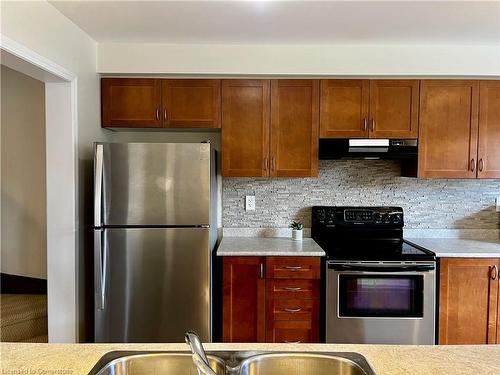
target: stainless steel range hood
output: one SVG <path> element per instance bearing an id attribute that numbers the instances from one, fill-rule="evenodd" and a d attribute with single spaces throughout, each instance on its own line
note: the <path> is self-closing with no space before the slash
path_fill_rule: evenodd
<path id="1" fill-rule="evenodd" d="M 417 139 L 324 139 L 320 139 L 319 146 L 319 159 L 390 159 L 394 160 L 411 159 L 417 159 L 418 144 Z"/>

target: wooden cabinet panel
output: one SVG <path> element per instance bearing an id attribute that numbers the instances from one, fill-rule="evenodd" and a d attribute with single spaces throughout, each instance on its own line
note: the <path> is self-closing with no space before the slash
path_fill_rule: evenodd
<path id="1" fill-rule="evenodd" d="M 423 80 L 421 84 L 420 119 L 419 134 L 419 177 L 452 178 L 476 178 L 477 153 L 479 86 L 478 81 L 450 80 Z"/>
<path id="2" fill-rule="evenodd" d="M 479 132 L 478 169 L 478 178 L 500 178 L 500 81 L 480 81 L 480 97 Z"/>
<path id="3" fill-rule="evenodd" d="M 135 128 L 162 127 L 160 112 L 161 108 L 161 80 L 153 79 L 121 78 L 103 78 L 101 81 L 101 98 L 102 102 L 101 115 L 103 127 L 130 127 Z"/>
<path id="4" fill-rule="evenodd" d="M 369 138 L 418 138 L 418 117 L 419 95 L 419 80 L 370 80 L 370 111 L 369 134 Z"/>
<path id="5" fill-rule="evenodd" d="M 283 278 L 288 279 L 320 279 L 320 259 L 317 257 L 291 257 L 287 256 L 285 257 L 266 257 L 266 277 L 272 279 L 279 279 Z"/>
<path id="6" fill-rule="evenodd" d="M 222 176 L 239 176 L 256 177 L 269 176 L 268 160 L 269 152 L 270 115 L 270 80 L 223 80 L 222 124 Z"/>
<path id="7" fill-rule="evenodd" d="M 321 80 L 320 109 L 320 136 L 323 138 L 368 138 L 369 80 Z"/>
<path id="8" fill-rule="evenodd" d="M 319 93 L 317 80 L 273 80 L 271 84 L 271 125 L 270 176 L 318 176 L 318 139 L 319 117 Z"/>
<path id="9" fill-rule="evenodd" d="M 268 299 L 268 308 L 267 310 L 268 318 L 274 321 L 289 320 L 293 320 L 297 321 L 302 320 L 313 320 L 318 312 L 318 299 Z"/>
<path id="10" fill-rule="evenodd" d="M 496 334 L 498 286 L 498 278 L 492 280 L 490 276 L 494 264 L 498 267 L 499 259 L 475 259 L 453 258 L 442 258 L 440 264 L 439 344 L 479 344 L 496 343 Z"/>
<path id="11" fill-rule="evenodd" d="M 319 332 L 315 325 L 315 321 L 273 321 L 268 329 L 267 342 L 280 343 L 311 343 L 318 342 L 319 338 Z"/>
<path id="12" fill-rule="evenodd" d="M 265 275 L 262 274 L 265 262 L 265 258 L 257 257 L 224 257 L 223 262 L 223 342 L 264 342 L 266 333 L 265 330 L 265 321 L 266 317 L 265 308 Z"/>
<path id="13" fill-rule="evenodd" d="M 162 86 L 163 108 L 162 114 L 163 118 L 163 126 L 171 128 L 220 128 L 221 120 L 221 80 L 199 79 L 169 79 L 167 80 L 162 80 Z"/>
<path id="14" fill-rule="evenodd" d="M 271 299 L 276 299 L 280 298 L 287 299 L 304 299 L 319 298 L 319 280 L 302 280 L 280 279 L 267 279 L 267 297 Z"/>

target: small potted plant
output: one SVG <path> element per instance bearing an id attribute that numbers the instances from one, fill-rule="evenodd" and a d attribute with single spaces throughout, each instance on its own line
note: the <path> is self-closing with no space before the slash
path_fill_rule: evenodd
<path id="1" fill-rule="evenodd" d="M 299 221 L 293 221 L 291 225 L 292 231 L 292 239 L 296 241 L 301 241 L 303 236 L 302 237 L 303 229 L 303 224 Z"/>

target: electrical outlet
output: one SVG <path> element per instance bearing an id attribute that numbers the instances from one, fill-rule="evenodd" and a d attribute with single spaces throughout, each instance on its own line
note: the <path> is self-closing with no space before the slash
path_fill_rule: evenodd
<path id="1" fill-rule="evenodd" d="M 500 196 L 498 197 L 496 197 L 496 212 L 500 212 Z"/>
<path id="2" fill-rule="evenodd" d="M 251 210 L 255 210 L 256 205 L 255 196 L 245 196 L 245 210 L 249 211 Z"/>

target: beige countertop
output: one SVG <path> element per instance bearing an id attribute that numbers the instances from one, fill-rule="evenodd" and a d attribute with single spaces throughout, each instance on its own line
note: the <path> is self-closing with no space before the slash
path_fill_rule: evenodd
<path id="1" fill-rule="evenodd" d="M 223 237 L 217 251 L 217 256 L 325 256 L 324 250 L 311 238 L 305 238 L 301 241 L 295 241 L 290 238 L 273 238 L 251 237 Z"/>
<path id="2" fill-rule="evenodd" d="M 344 351 L 357 352 L 365 356 L 378 375 L 459 375 L 500 374 L 500 345 L 468 346 L 415 346 L 306 344 L 205 344 L 207 351 L 222 350 L 285 351 L 300 351 L 333 352 Z M 117 350 L 185 351 L 189 348 L 184 344 L 36 344 L 0 343 L 1 375 L 14 374 L 88 374 L 99 358 L 107 352 Z"/>
<path id="3" fill-rule="evenodd" d="M 500 257 L 500 239 L 470 239 L 448 238 L 407 238 L 408 241 L 434 252 L 437 257 L 468 257 L 477 258 Z"/>

